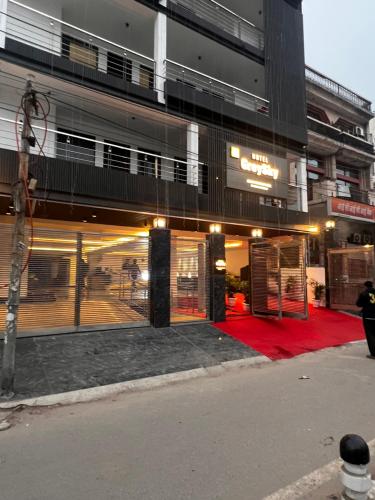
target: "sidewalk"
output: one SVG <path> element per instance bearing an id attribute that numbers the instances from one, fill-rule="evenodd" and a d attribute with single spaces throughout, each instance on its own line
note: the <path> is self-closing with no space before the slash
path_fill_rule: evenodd
<path id="1" fill-rule="evenodd" d="M 66 335 L 25 338 L 18 339 L 16 358 L 17 368 L 15 385 L 16 393 L 16 400 L 66 392 L 112 384 L 150 377 L 219 365 L 224 362 L 260 356 L 256 351 L 232 338 L 209 324 L 177 326 L 157 330 L 151 327 L 99 332 L 79 333 Z"/>

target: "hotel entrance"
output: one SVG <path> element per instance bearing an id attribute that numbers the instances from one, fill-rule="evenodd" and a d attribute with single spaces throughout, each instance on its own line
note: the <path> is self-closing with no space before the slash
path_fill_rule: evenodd
<path id="1" fill-rule="evenodd" d="M 226 278 L 226 317 L 231 318 L 247 316 L 250 314 L 250 288 L 249 257 L 249 238 L 231 237 L 226 236 L 225 249 L 227 271 Z"/>
<path id="2" fill-rule="evenodd" d="M 250 244 L 251 303 L 252 315 L 263 317 L 275 317 L 281 320 L 282 316 L 308 319 L 307 288 L 306 263 L 306 245 L 305 238 L 295 237 L 283 237 Z"/>
<path id="3" fill-rule="evenodd" d="M 226 283 L 226 317 L 230 319 L 243 317 L 251 314 L 255 316 L 281 318 L 285 316 L 307 319 L 308 318 L 306 271 L 306 243 L 303 237 L 287 236 L 283 237 L 266 239 L 258 242 L 244 238 L 227 238 L 225 243 L 227 268 Z"/>
<path id="4" fill-rule="evenodd" d="M 171 259 L 170 280 L 171 322 L 174 323 L 204 321 L 208 319 L 208 284 L 207 261 L 207 244 L 205 239 L 191 238 L 184 236 L 183 231 L 178 234 L 171 237 Z"/>

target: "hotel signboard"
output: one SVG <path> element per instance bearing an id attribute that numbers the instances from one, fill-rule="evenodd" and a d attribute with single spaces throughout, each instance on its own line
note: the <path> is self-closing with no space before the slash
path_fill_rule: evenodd
<path id="1" fill-rule="evenodd" d="M 375 222 L 375 206 L 368 205 L 348 200 L 337 198 L 328 198 L 328 215 L 342 216 L 359 220 L 371 222 Z"/>
<path id="2" fill-rule="evenodd" d="M 256 149 L 249 148 L 227 143 L 227 186 L 231 188 L 253 192 L 256 192 L 265 196 L 287 198 L 288 192 L 288 181 L 289 177 L 287 159 L 268 154 Z"/>

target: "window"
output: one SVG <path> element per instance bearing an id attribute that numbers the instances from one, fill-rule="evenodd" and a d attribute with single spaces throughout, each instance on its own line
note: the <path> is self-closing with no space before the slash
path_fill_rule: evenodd
<path id="1" fill-rule="evenodd" d="M 185 159 L 175 157 L 174 166 L 174 182 L 185 183 L 186 185 L 187 181 L 187 164 Z"/>
<path id="2" fill-rule="evenodd" d="M 140 65 L 140 78 L 139 82 L 140 86 L 151 89 L 155 88 L 154 87 L 154 74 L 152 69 L 146 66 L 142 65 Z"/>
<path id="3" fill-rule="evenodd" d="M 108 141 L 112 144 L 104 144 L 104 153 L 103 166 L 106 168 L 111 168 L 120 169 L 130 174 L 130 149 L 122 149 L 125 148 L 130 148 L 130 146 L 125 145 Z M 115 147 L 119 145 L 121 147 Z"/>
<path id="4" fill-rule="evenodd" d="M 138 175 L 146 175 L 153 176 L 159 178 L 161 177 L 161 165 L 160 152 L 157 152 L 150 150 L 143 149 L 142 152 L 138 152 Z"/>
<path id="5" fill-rule="evenodd" d="M 62 56 L 74 62 L 88 66 L 96 69 L 98 66 L 98 48 L 90 44 L 80 40 L 74 38 L 68 35 L 63 34 L 62 39 Z"/>
<path id="6" fill-rule="evenodd" d="M 307 169 L 319 169 L 324 170 L 324 159 L 317 156 L 312 156 L 308 155 L 307 158 Z"/>
<path id="7" fill-rule="evenodd" d="M 95 148 L 96 144 L 94 141 L 96 137 L 83 134 L 79 132 L 74 132 L 64 129 L 59 128 L 57 136 L 56 157 L 61 159 L 65 159 L 71 161 L 76 161 L 82 163 L 95 164 Z"/>
<path id="8" fill-rule="evenodd" d="M 325 123 L 329 123 L 329 120 L 324 110 L 318 108 L 313 105 L 308 103 L 307 106 L 307 114 L 308 116 L 317 120 Z"/>
<path id="9" fill-rule="evenodd" d="M 307 182 L 308 200 L 310 201 L 314 199 L 314 184 L 319 184 L 323 179 L 325 174 L 324 165 L 324 161 L 322 158 L 314 156 L 307 156 Z"/>
<path id="10" fill-rule="evenodd" d="M 343 165 L 337 165 L 336 170 L 336 176 L 337 196 L 341 198 L 346 198 L 354 200 L 359 202 L 363 201 L 363 194 L 360 190 L 360 173 L 359 169 L 357 169 Z"/>
<path id="11" fill-rule="evenodd" d="M 114 53 L 108 51 L 107 60 L 107 73 L 127 81 L 130 82 L 132 81 L 132 61 L 124 57 Z"/>
<path id="12" fill-rule="evenodd" d="M 337 120 L 336 125 L 340 130 L 347 133 L 351 135 L 356 135 L 356 127 L 353 123 L 347 122 L 347 121 L 340 118 L 340 119 Z"/>
<path id="13" fill-rule="evenodd" d="M 345 166 L 337 164 L 336 169 L 336 173 L 338 178 L 343 176 L 348 177 L 355 179 L 358 179 L 358 184 L 359 182 L 360 174 L 360 170 L 355 168 Z"/>
<path id="14" fill-rule="evenodd" d="M 270 197 L 262 196 L 258 199 L 260 200 L 260 204 L 266 206 L 281 208 L 287 208 L 287 205 L 286 200 L 281 199 L 273 197 Z"/>

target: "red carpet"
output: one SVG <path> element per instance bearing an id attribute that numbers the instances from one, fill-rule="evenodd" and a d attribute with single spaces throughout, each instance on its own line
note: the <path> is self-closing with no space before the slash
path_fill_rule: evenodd
<path id="1" fill-rule="evenodd" d="M 294 357 L 304 353 L 318 350 L 329 347 L 338 346 L 352 341 L 364 339 L 361 319 L 324 308 L 315 309 L 311 308 L 310 317 L 307 321 L 285 318 L 280 321 L 273 319 L 265 319 L 252 317 L 227 319 L 227 321 L 214 324 L 219 329 L 268 357 L 274 360 Z"/>

